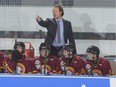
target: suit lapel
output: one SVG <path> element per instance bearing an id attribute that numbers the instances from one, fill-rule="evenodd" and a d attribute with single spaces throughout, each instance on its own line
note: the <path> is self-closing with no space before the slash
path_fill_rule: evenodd
<path id="1" fill-rule="evenodd" d="M 53 18 L 53 21 L 55 25 L 56 23 L 55 18 Z"/>
<path id="2" fill-rule="evenodd" d="M 55 24 L 55 29 L 57 29 L 57 24 L 54 18 L 53 17 L 54 26 Z"/>
<path id="3" fill-rule="evenodd" d="M 54 25 L 52 29 L 54 30 L 51 32 L 55 32 L 53 34 L 54 39 L 56 35 L 57 25 L 57 24 L 54 18 L 53 19 L 53 23 Z"/>

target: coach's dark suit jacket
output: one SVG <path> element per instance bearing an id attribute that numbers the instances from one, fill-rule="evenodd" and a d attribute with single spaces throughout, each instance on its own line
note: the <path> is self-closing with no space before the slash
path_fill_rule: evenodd
<path id="1" fill-rule="evenodd" d="M 47 37 L 45 38 L 45 42 L 50 45 L 52 45 L 53 42 L 55 38 L 56 34 L 57 24 L 54 18 L 50 19 L 49 18 L 44 21 L 41 19 L 41 21 L 36 21 L 38 22 L 40 26 L 47 28 L 48 32 L 47 33 Z M 69 39 L 69 43 L 71 43 L 75 45 L 73 34 L 72 29 L 71 22 L 64 19 L 63 18 L 64 30 L 64 39 L 66 44 Z"/>

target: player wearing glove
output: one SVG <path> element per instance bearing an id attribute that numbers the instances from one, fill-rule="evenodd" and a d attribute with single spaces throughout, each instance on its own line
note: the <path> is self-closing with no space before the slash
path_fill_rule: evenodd
<path id="1" fill-rule="evenodd" d="M 11 73 L 22 74 L 27 73 L 31 73 L 32 72 L 31 65 L 31 60 L 30 60 L 27 58 L 26 57 L 24 53 L 25 49 L 25 46 L 23 42 L 17 42 L 14 46 L 14 51 L 12 53 L 10 57 L 6 57 L 5 60 L 5 62 L 6 72 Z"/>

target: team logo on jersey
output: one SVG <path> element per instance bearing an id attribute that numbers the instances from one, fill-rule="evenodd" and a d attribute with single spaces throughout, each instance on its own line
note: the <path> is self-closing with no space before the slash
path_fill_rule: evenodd
<path id="1" fill-rule="evenodd" d="M 99 66 L 102 66 L 102 64 L 99 64 Z"/>
<path id="2" fill-rule="evenodd" d="M 49 59 L 53 61 L 55 59 Z"/>
<path id="3" fill-rule="evenodd" d="M 66 66 L 66 63 L 63 61 L 61 61 L 60 64 L 62 70 L 65 71 L 66 67 L 65 69 Z"/>
<path id="4" fill-rule="evenodd" d="M 77 61 L 74 61 L 74 63 L 77 63 Z"/>
<path id="5" fill-rule="evenodd" d="M 74 68 L 70 66 L 66 66 L 66 63 L 63 61 L 61 61 L 60 64 L 62 70 L 65 71 L 66 71 L 66 73 L 70 75 L 75 73 L 75 72 Z M 77 61 L 76 62 L 77 64 Z"/>
<path id="6" fill-rule="evenodd" d="M 26 70 L 25 71 L 25 66 L 21 63 L 17 63 L 16 70 L 17 73 L 20 74 L 24 74 Z"/>
<path id="7" fill-rule="evenodd" d="M 86 70 L 91 70 L 91 65 L 90 64 L 86 64 Z"/>
<path id="8" fill-rule="evenodd" d="M 39 69 L 40 69 L 41 63 L 39 60 L 36 60 L 35 63 L 36 68 Z"/>

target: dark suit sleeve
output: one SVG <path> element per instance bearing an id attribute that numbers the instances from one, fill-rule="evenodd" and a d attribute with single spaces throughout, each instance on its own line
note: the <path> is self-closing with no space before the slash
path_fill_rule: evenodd
<path id="1" fill-rule="evenodd" d="M 73 35 L 72 26 L 70 21 L 69 24 L 70 22 L 69 26 L 70 30 L 69 28 L 69 35 L 68 33 L 69 37 L 69 43 L 71 43 L 75 44 L 74 38 Z"/>
<path id="2" fill-rule="evenodd" d="M 69 38 L 69 43 L 75 44 L 74 45 L 75 47 L 74 52 L 76 55 L 76 45 L 74 39 L 72 27 L 71 22 L 68 23 L 70 23 L 69 26 L 69 36 L 68 34 Z"/>
<path id="3" fill-rule="evenodd" d="M 40 21 L 36 20 L 40 26 L 47 28 L 48 28 L 49 24 L 49 19 L 48 18 L 44 21 L 41 17 L 41 20 Z"/>

